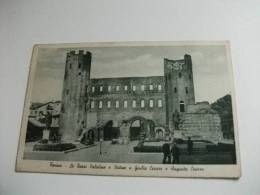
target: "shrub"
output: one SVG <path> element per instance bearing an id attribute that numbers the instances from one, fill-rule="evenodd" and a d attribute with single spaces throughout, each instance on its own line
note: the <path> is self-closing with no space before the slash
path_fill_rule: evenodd
<path id="1" fill-rule="evenodd" d="M 226 144 L 220 143 L 217 145 L 207 145 L 207 151 L 212 152 L 231 152 L 235 151 L 235 147 L 234 144 Z"/>
<path id="2" fill-rule="evenodd" d="M 151 152 L 160 153 L 162 152 L 162 147 L 160 146 L 136 146 L 132 149 L 134 149 L 134 152 L 150 152 L 153 153 Z"/>
<path id="3" fill-rule="evenodd" d="M 47 144 L 40 144 L 42 143 L 34 145 L 33 150 L 36 151 L 64 151 L 76 148 L 76 146 L 74 144 L 70 143 L 63 143 Z"/>

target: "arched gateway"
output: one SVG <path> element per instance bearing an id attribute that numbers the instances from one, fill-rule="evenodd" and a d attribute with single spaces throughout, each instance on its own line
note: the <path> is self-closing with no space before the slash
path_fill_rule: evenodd
<path id="1" fill-rule="evenodd" d="M 150 137 L 154 136 L 154 129 L 155 125 L 153 121 L 149 119 L 147 119 L 141 116 L 135 116 L 126 121 L 129 123 L 129 139 L 132 140 L 137 140 L 141 138 L 142 137 L 146 138 L 150 138 Z"/>

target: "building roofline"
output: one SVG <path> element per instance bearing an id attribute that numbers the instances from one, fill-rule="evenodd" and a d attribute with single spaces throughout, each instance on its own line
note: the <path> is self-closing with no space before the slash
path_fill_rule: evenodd
<path id="1" fill-rule="evenodd" d="M 90 80 L 100 80 L 105 79 L 103 80 L 107 79 L 109 80 L 109 79 L 113 80 L 111 79 L 142 79 L 157 78 L 164 78 L 164 77 L 163 75 L 160 75 L 156 76 L 142 76 L 128 77 L 106 77 L 94 78 L 90 78 Z"/>

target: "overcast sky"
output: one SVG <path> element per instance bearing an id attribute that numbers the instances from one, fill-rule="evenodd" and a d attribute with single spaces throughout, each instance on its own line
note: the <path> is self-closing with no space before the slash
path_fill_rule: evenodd
<path id="1" fill-rule="evenodd" d="M 135 46 L 133 47 L 102 47 L 80 48 L 82 49 L 90 51 L 92 54 L 91 78 L 146 76 L 163 76 L 163 58 L 175 59 L 183 59 L 184 54 L 188 54 L 192 56 L 194 80 L 196 102 L 203 101 L 213 102 L 217 99 L 227 94 L 231 93 L 230 75 L 228 72 L 226 52 L 224 46 L 172 46 L 140 47 Z M 36 73 L 36 78 L 34 82 L 32 97 L 32 102 L 45 102 L 55 100 L 61 100 L 61 97 L 66 57 L 66 52 L 74 49 L 68 49 L 40 48 L 39 52 Z"/>

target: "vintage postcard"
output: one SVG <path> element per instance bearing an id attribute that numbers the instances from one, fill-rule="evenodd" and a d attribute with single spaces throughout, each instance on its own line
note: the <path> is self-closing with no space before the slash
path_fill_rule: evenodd
<path id="1" fill-rule="evenodd" d="M 240 163 L 235 97 L 229 43 L 224 41 L 220 42 L 140 42 L 106 43 L 52 44 L 34 45 L 21 128 L 16 167 L 16 171 L 58 173 L 125 176 L 183 177 L 239 178 L 241 174 Z"/>

